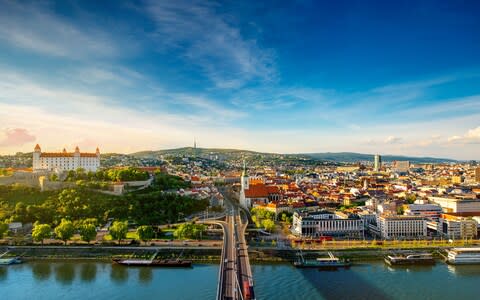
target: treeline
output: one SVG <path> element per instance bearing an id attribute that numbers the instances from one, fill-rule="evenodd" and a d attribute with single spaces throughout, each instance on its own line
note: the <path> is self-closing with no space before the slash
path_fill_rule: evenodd
<path id="1" fill-rule="evenodd" d="M 139 170 L 140 169 L 129 167 L 116 169 L 100 170 L 96 172 L 88 171 L 82 168 L 75 170 L 69 170 L 66 177 L 66 181 L 70 181 L 72 182 L 80 180 L 91 181 L 117 181 L 115 182 L 124 181 L 140 181 L 147 180 L 149 176 L 148 172 Z M 52 175 L 51 180 L 55 180 L 59 178 L 55 175 Z"/>

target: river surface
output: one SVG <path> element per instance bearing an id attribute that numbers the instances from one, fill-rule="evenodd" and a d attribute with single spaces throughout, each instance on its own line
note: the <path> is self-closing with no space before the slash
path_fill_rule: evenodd
<path id="1" fill-rule="evenodd" d="M 215 299 L 218 265 L 196 265 L 191 269 L 172 269 L 127 267 L 98 262 L 52 262 L 39 261 L 11 266 L 0 266 L 0 299 L 54 300 L 59 299 Z M 480 266 L 448 266 L 440 262 L 434 267 L 402 267 L 390 268 L 379 261 L 358 264 L 348 270 L 328 271 L 320 271 L 312 269 L 296 269 L 289 265 L 252 265 L 256 286 L 255 290 L 257 299 L 433 299 L 478 299 L 480 292 Z"/>

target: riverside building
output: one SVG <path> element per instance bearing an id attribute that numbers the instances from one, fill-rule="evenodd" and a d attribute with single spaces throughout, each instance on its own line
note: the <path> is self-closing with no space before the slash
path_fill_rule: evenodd
<path id="1" fill-rule="evenodd" d="M 67 152 L 65 147 L 62 152 L 54 153 L 56 152 L 42 152 L 40 147 L 37 143 L 33 153 L 33 171 L 64 171 L 75 170 L 79 168 L 82 168 L 88 171 L 96 172 L 100 165 L 100 152 L 98 146 L 95 153 L 88 153 L 80 152 L 79 147 L 76 147 L 74 152 Z"/>
<path id="2" fill-rule="evenodd" d="M 364 236 L 364 220 L 356 215 L 351 214 L 347 214 L 340 212 L 319 211 L 311 213 L 295 212 L 293 216 L 292 228 L 292 232 L 298 236 L 307 237 L 334 236 L 339 236 L 363 238 Z"/>
<path id="3" fill-rule="evenodd" d="M 377 220 L 377 225 L 382 239 L 407 239 L 422 238 L 427 236 L 427 223 L 425 218 L 419 216 L 387 215 L 380 215 Z"/>

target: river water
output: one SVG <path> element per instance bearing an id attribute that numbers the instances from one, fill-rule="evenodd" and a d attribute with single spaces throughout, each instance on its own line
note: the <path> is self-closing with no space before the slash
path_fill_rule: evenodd
<path id="1" fill-rule="evenodd" d="M 50 262 L 39 261 L 11 266 L 0 266 L 0 299 L 26 299 L 31 300 L 74 299 L 215 299 L 218 265 L 196 265 L 191 269 L 140 268 L 117 266 L 109 263 L 93 262 Z M 328 271 L 320 271 L 312 269 L 296 269 L 289 265 L 252 265 L 256 285 L 255 292 L 258 299 L 436 299 L 476 299 L 480 297 L 480 266 L 448 266 L 440 262 L 431 267 L 401 267 L 391 268 L 378 261 L 355 265 L 348 270 Z"/>

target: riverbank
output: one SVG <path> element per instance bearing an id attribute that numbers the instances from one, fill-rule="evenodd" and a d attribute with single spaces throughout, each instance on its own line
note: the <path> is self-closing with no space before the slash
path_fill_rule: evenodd
<path id="1" fill-rule="evenodd" d="M 5 257 L 19 256 L 27 260 L 61 259 L 66 260 L 71 259 L 76 260 L 80 259 L 104 261 L 111 261 L 112 257 L 135 258 L 147 259 L 151 257 L 153 253 L 157 252 L 157 258 L 172 258 L 181 256 L 182 258 L 191 260 L 196 263 L 220 263 L 221 249 L 217 248 L 197 247 L 162 247 L 140 246 L 0 246 L 0 253 L 9 252 Z M 428 252 L 439 258 L 441 257 L 440 253 L 444 251 L 444 248 L 428 248 L 420 249 L 399 248 L 395 249 L 333 249 L 311 250 L 301 250 L 305 258 L 315 258 L 321 256 L 327 256 L 330 251 L 336 256 L 349 259 L 353 261 L 359 261 L 381 259 L 386 255 L 394 251 L 407 251 Z M 298 249 L 269 249 L 250 248 L 249 253 L 250 261 L 255 264 L 274 263 L 282 263 L 294 261 L 297 257 Z"/>

